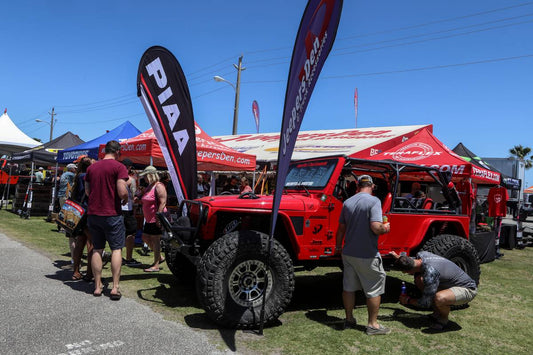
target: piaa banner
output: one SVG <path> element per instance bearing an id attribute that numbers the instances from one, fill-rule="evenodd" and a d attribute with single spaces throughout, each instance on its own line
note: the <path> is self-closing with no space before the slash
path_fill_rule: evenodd
<path id="1" fill-rule="evenodd" d="M 310 0 L 304 12 L 296 38 L 292 56 L 286 91 L 279 146 L 276 185 L 272 209 L 272 217 L 270 237 L 273 238 L 279 206 L 292 154 L 304 114 L 320 72 L 331 49 L 335 39 L 343 4 L 343 0 Z"/>
<path id="2" fill-rule="evenodd" d="M 257 133 L 259 133 L 259 108 L 258 104 L 256 100 L 254 100 L 252 104 L 252 110 L 256 125 Z"/>
<path id="3" fill-rule="evenodd" d="M 180 64 L 171 52 L 161 46 L 154 46 L 145 51 L 140 61 L 137 80 L 137 94 L 140 98 L 159 144 L 171 177 L 179 203 L 184 199 L 195 199 L 197 194 L 197 186 L 196 182 L 197 174 L 196 147 L 194 118 L 188 85 Z"/>

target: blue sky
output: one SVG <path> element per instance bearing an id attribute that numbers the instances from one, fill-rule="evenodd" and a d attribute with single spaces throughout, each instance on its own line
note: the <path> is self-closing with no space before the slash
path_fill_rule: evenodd
<path id="1" fill-rule="evenodd" d="M 234 83 L 237 75 L 233 65 L 243 55 L 238 133 L 255 133 L 251 104 L 254 99 L 260 104 L 261 132 L 279 132 L 290 57 L 300 19 L 306 4 L 306 0 L 234 1 L 61 1 L 2 1 L 0 81 L 0 105 L 27 135 L 48 141 L 50 125 L 35 122 L 35 118 L 50 121 L 49 113 L 54 106 L 57 120 L 53 137 L 70 131 L 89 141 L 128 119 L 141 130 L 149 129 L 149 124 L 136 93 L 137 66 L 143 52 L 152 45 L 164 45 L 179 59 L 189 84 L 196 121 L 211 135 L 226 135 L 232 132 L 234 91 L 228 84 L 213 81 L 213 75 L 219 75 Z M 434 124 L 434 134 L 452 149 L 460 141 L 481 157 L 507 157 L 509 148 L 517 144 L 532 146 L 531 133 L 533 90 L 533 2 L 484 0 L 458 1 L 365 1 L 345 0 L 336 42 L 319 78 L 302 124 L 301 130 L 353 128 L 355 124 L 353 98 L 355 86 L 359 92 L 358 127 L 424 124 Z M 528 171 L 527 184 L 533 184 L 533 173 Z"/>

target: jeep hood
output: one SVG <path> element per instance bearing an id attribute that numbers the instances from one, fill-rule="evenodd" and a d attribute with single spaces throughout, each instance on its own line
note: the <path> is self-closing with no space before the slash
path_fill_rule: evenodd
<path id="1" fill-rule="evenodd" d="M 218 195 L 205 197 L 198 199 L 211 208 L 218 209 L 235 209 L 258 210 L 272 210 L 273 195 L 257 195 L 257 199 L 247 198 L 241 198 L 237 195 Z M 280 206 L 280 211 L 303 211 L 311 209 L 316 209 L 319 201 L 311 196 L 295 194 L 282 195 Z"/>

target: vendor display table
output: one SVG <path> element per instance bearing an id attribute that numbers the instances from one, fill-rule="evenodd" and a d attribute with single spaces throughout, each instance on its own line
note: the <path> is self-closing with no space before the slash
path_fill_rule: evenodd
<path id="1" fill-rule="evenodd" d="M 47 216 L 49 208 L 52 193 L 53 183 L 45 184 L 37 184 L 35 183 L 32 185 L 33 189 L 33 195 L 31 213 L 32 216 Z M 18 210 L 22 209 L 27 191 L 28 181 L 19 181 L 16 186 L 15 193 L 12 206 L 13 206 L 13 212 L 17 212 Z"/>

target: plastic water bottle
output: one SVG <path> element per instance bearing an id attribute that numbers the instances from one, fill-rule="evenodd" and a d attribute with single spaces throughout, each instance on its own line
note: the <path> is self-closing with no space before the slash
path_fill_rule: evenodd
<path id="1" fill-rule="evenodd" d="M 406 295 L 407 293 L 406 285 L 405 282 L 402 282 L 401 287 L 401 295 Z"/>

